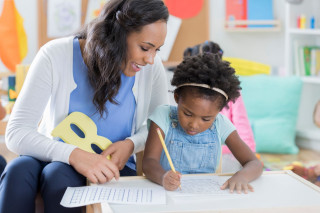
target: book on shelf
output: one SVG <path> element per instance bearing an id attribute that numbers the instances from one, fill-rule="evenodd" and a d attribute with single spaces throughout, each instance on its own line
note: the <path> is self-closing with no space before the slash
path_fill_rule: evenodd
<path id="1" fill-rule="evenodd" d="M 299 45 L 296 41 L 293 45 L 294 49 L 294 65 L 296 74 L 300 76 L 320 76 L 320 46 L 306 45 Z"/>
<path id="2" fill-rule="evenodd" d="M 273 11 L 273 1 L 271 0 L 247 0 L 247 14 L 248 20 L 274 20 Z M 273 25 L 250 25 L 247 27 L 273 27 Z"/>
<path id="3" fill-rule="evenodd" d="M 311 74 L 310 70 L 311 60 L 311 48 L 313 47 L 308 46 L 304 46 L 303 49 L 303 58 L 304 66 L 305 76 L 310 76 Z"/>
<path id="4" fill-rule="evenodd" d="M 225 13 L 227 24 L 226 26 L 229 28 L 264 28 L 268 27 L 269 28 L 274 26 L 272 25 L 262 23 L 268 21 L 274 21 L 273 8 L 273 0 L 225 0 Z M 263 21 L 256 24 L 251 23 L 249 24 L 238 22 L 236 21 Z"/>
<path id="5" fill-rule="evenodd" d="M 316 48 L 311 49 L 311 63 L 310 70 L 311 76 L 320 76 L 320 47 Z"/>
<path id="6" fill-rule="evenodd" d="M 226 21 L 234 21 L 243 20 L 247 20 L 247 0 L 226 0 Z M 230 27 L 239 27 L 243 28 L 248 26 L 246 25 L 238 25 L 236 26 L 227 26 Z"/>

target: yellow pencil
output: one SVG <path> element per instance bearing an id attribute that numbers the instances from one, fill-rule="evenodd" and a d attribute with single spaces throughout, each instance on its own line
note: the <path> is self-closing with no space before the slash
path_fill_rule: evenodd
<path id="1" fill-rule="evenodd" d="M 169 162 L 170 166 L 172 170 L 172 171 L 176 173 L 176 171 L 173 164 L 170 156 L 165 143 L 160 130 L 161 129 L 157 128 L 157 132 L 161 142 L 166 155 Z M 180 188 L 181 190 L 181 185 L 179 186 Z"/>

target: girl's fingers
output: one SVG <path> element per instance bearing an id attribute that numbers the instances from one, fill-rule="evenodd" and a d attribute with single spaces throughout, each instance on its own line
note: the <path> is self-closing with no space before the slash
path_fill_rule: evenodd
<path id="1" fill-rule="evenodd" d="M 246 185 L 248 185 L 248 189 L 252 192 L 254 192 L 254 188 L 249 184 Z"/>
<path id="2" fill-rule="evenodd" d="M 246 195 L 248 192 L 248 185 L 246 184 L 243 185 L 243 190 Z"/>
<path id="3" fill-rule="evenodd" d="M 179 186 L 180 185 L 180 181 L 175 179 L 170 179 L 169 181 L 171 182 L 169 183 L 175 186 Z"/>
<path id="4" fill-rule="evenodd" d="M 228 180 L 219 188 L 223 190 L 226 189 L 229 183 Z"/>
<path id="5" fill-rule="evenodd" d="M 230 194 L 231 193 L 233 193 L 235 188 L 235 184 L 236 183 L 233 182 L 229 183 Z"/>

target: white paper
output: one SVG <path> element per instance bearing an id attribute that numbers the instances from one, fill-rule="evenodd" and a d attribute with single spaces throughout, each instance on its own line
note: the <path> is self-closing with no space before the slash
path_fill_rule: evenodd
<path id="1" fill-rule="evenodd" d="M 165 191 L 162 187 L 152 188 L 125 187 L 110 187 L 104 185 L 100 186 L 95 186 L 73 187 L 68 187 L 61 201 L 60 205 L 67 207 L 75 207 L 104 202 L 112 203 L 127 204 L 165 204 L 166 202 Z"/>
<path id="2" fill-rule="evenodd" d="M 164 45 L 161 47 L 159 52 L 158 53 L 159 57 L 160 56 L 163 61 L 167 61 L 169 57 L 173 46 L 178 33 L 181 25 L 182 20 L 180 18 L 170 15 L 167 24 L 167 34 Z"/>
<path id="3" fill-rule="evenodd" d="M 101 211 L 104 213 L 113 213 L 113 211 L 110 206 L 108 202 L 105 202 L 101 203 Z"/>
<path id="4" fill-rule="evenodd" d="M 181 183 L 181 189 L 178 188 L 176 191 L 170 192 L 169 191 L 170 195 L 175 196 L 194 196 L 195 194 L 200 195 L 202 194 L 207 196 L 208 195 L 235 195 L 235 193 L 230 193 L 229 190 L 230 189 L 222 190 L 220 188 L 227 179 L 226 177 L 222 176 L 202 176 L 204 177 L 196 176 L 182 176 Z"/>
<path id="5" fill-rule="evenodd" d="M 47 5 L 47 35 L 49 38 L 66 36 L 72 34 L 81 27 L 81 0 L 48 0 Z"/>

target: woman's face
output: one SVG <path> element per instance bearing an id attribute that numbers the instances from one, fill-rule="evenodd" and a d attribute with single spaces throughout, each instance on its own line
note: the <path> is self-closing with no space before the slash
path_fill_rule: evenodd
<path id="1" fill-rule="evenodd" d="M 211 126 L 219 112 L 218 103 L 216 99 L 215 101 L 201 97 L 200 96 L 187 93 L 179 97 L 175 92 L 174 96 L 175 100 L 178 105 L 178 119 L 181 126 L 187 134 L 191 135 L 195 135 L 204 131 L 211 127 Z"/>
<path id="2" fill-rule="evenodd" d="M 156 53 L 164 43 L 167 31 L 167 23 L 163 21 L 159 21 L 154 23 L 146 25 L 138 32 L 133 32 L 128 35 L 127 40 L 127 62 L 124 69 L 122 69 L 124 74 L 130 77 L 134 75 L 142 69 L 140 68 L 149 64 L 153 64 Z"/>

